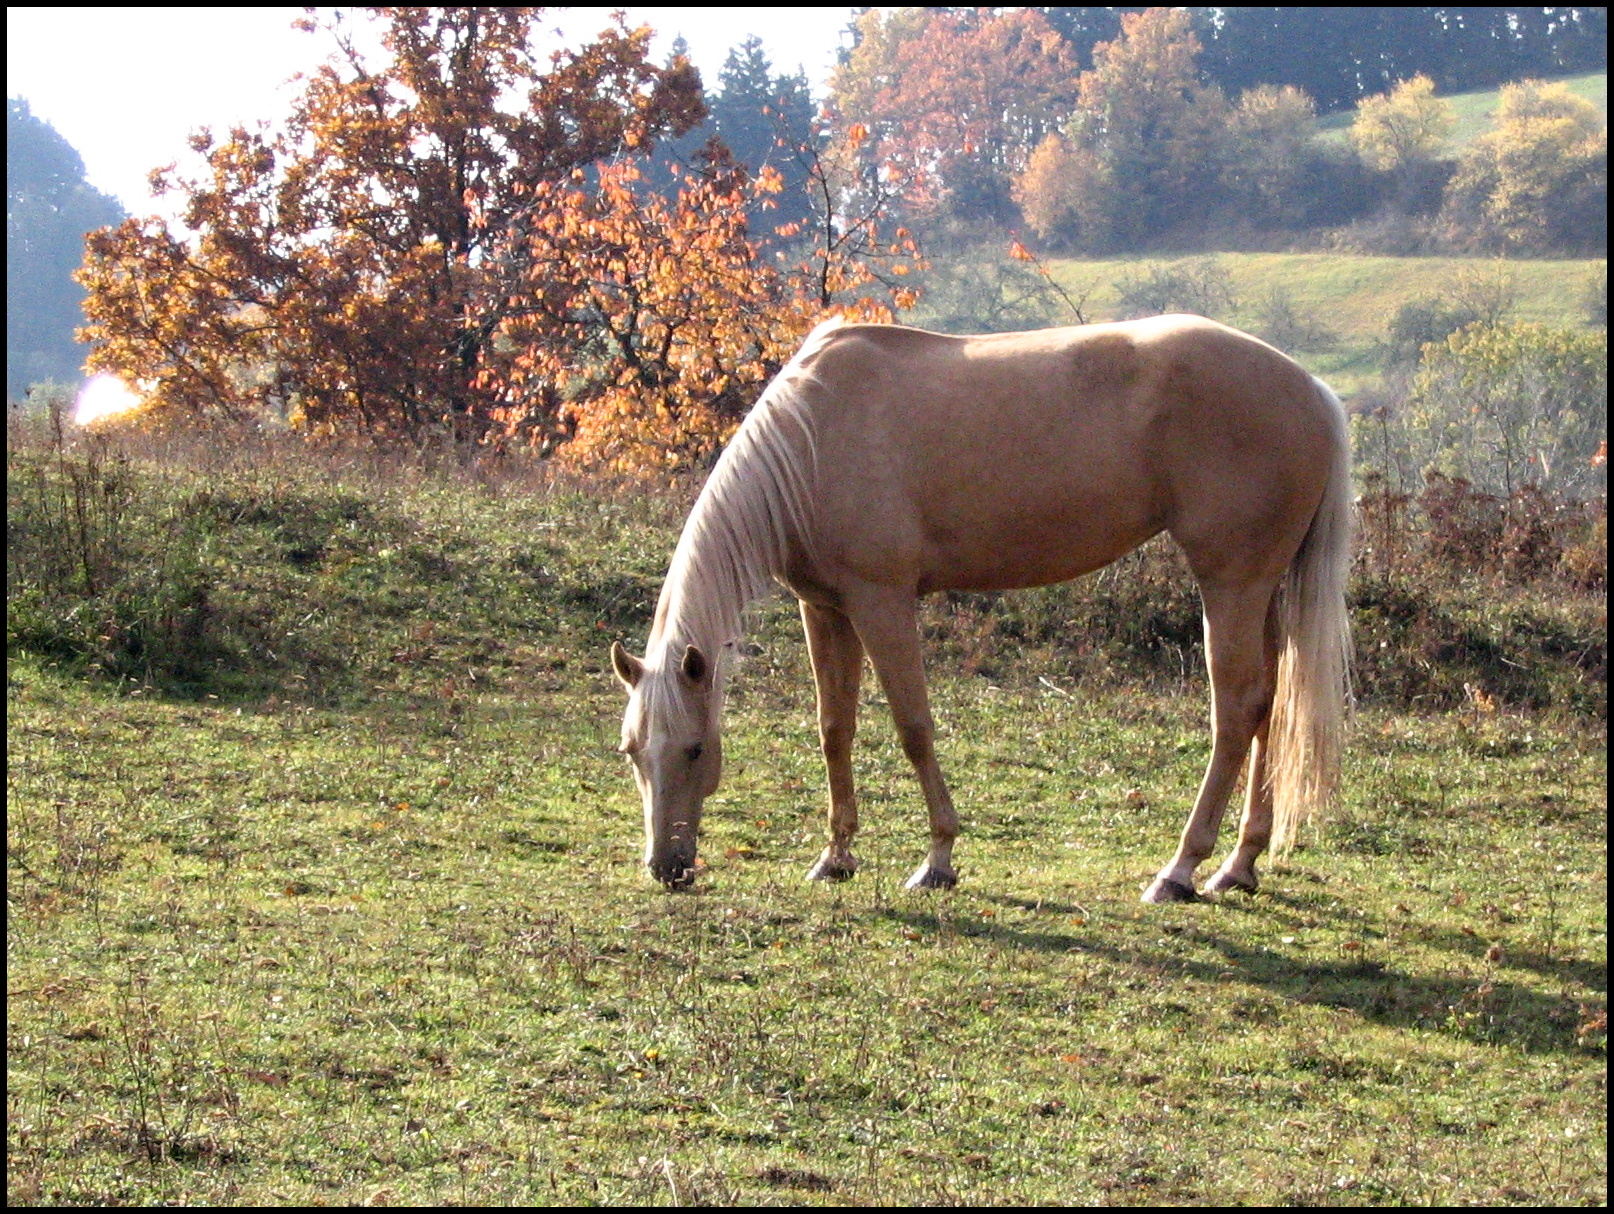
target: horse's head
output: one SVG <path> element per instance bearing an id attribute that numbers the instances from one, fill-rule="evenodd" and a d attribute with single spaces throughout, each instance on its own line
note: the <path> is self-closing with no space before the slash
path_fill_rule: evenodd
<path id="1" fill-rule="evenodd" d="M 644 803 L 646 839 L 645 862 L 652 875 L 670 889 L 687 888 L 694 880 L 698 830 L 703 801 L 718 787 L 722 763 L 721 742 L 714 690 L 713 661 L 693 645 L 674 655 L 669 646 L 640 660 L 615 643 L 610 654 L 614 671 L 630 695 L 624 718 L 620 750 L 630 758 L 634 777 Z"/>

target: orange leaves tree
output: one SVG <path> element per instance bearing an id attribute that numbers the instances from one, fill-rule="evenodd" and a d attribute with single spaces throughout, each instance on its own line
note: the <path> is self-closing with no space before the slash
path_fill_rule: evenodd
<path id="1" fill-rule="evenodd" d="M 866 9 L 858 19 L 859 43 L 835 75 L 832 100 L 843 122 L 863 124 L 870 134 L 862 152 L 888 180 L 901 180 L 908 204 L 917 214 L 1000 220 L 1012 217 L 1011 184 L 1043 137 L 1064 122 L 1074 101 L 1077 64 L 1074 50 L 1037 9 Z"/>
<path id="2" fill-rule="evenodd" d="M 246 414 L 276 408 L 309 433 L 413 434 L 444 425 L 460 438 L 478 437 L 503 424 L 509 404 L 497 340 L 542 249 L 510 236 L 532 227 L 531 211 L 546 187 L 599 160 L 647 151 L 658 137 L 688 130 L 705 114 L 698 75 L 683 59 L 661 69 L 647 61 L 650 30 L 612 26 L 587 45 L 540 60 L 532 48 L 537 9 L 517 8 L 375 8 L 387 61 L 371 67 L 339 16 L 327 24 L 341 49 L 310 78 L 283 131 L 235 129 L 221 142 L 204 130 L 191 140 L 206 169 L 193 181 L 167 170 L 152 175 L 155 189 L 181 196 L 186 235 L 175 235 L 158 219 L 135 220 L 92 236 L 83 273 L 92 368 L 139 381 L 155 413 Z"/>
<path id="3" fill-rule="evenodd" d="M 900 229 L 888 239 L 880 235 L 883 199 L 855 199 L 816 140 L 797 149 L 808 169 L 812 218 L 779 227 L 786 246 L 764 256 L 747 225 L 781 189 L 780 174 L 766 167 L 754 181 L 714 139 L 667 194 L 652 191 L 635 164 L 617 163 L 537 187 L 533 204 L 519 221 L 512 256 L 525 267 L 523 280 L 511 296 L 482 385 L 497 395 L 500 437 L 526 436 L 577 464 L 602 464 L 626 471 L 708 463 L 770 377 L 785 363 L 816 319 L 831 311 L 859 320 L 890 321 L 893 307 L 910 307 L 916 295 L 902 280 L 919 262 L 913 239 Z"/>
<path id="4" fill-rule="evenodd" d="M 886 173 L 863 157 L 869 133 L 865 124 L 854 123 L 837 133 L 826 125 L 794 151 L 805 170 L 809 216 L 775 229 L 786 243 L 775 256 L 790 264 L 786 272 L 799 308 L 839 311 L 861 321 L 889 322 L 894 309 L 910 308 L 917 302 L 917 290 L 904 282 L 909 274 L 926 266 L 910 230 L 898 225 L 893 231 L 887 222 L 904 201 L 901 177 Z"/>
<path id="5" fill-rule="evenodd" d="M 746 207 L 777 183 L 769 174 L 753 185 L 720 145 L 710 145 L 699 169 L 685 174 L 671 199 L 648 190 L 636 165 L 620 162 L 538 187 L 511 253 L 526 269 L 510 297 L 496 345 L 506 356 L 491 360 L 481 384 L 499 400 L 494 412 L 503 436 L 529 435 L 576 463 L 602 463 L 624 470 L 695 465 L 711 457 L 771 375 L 786 361 L 808 326 L 808 316 L 788 303 L 784 282 L 759 260 L 746 228 Z"/>

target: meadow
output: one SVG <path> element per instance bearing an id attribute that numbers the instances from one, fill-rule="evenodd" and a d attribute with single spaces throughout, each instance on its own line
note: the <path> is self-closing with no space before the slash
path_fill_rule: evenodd
<path id="1" fill-rule="evenodd" d="M 843 886 L 801 881 L 822 843 L 824 794 L 806 657 L 789 603 L 760 604 L 729 701 L 725 785 L 709 804 L 697 892 L 669 896 L 641 874 L 639 804 L 616 747 L 621 701 L 605 651 L 619 637 L 637 651 L 691 486 L 576 485 L 537 469 L 220 446 L 178 453 L 86 441 L 63 449 L 35 436 L 8 444 L 8 1200 L 13 1204 L 1604 1204 L 1606 1193 L 1606 607 L 1600 591 L 1445 570 L 1358 571 L 1359 701 L 1340 804 L 1250 898 L 1146 908 L 1137 892 L 1170 851 L 1209 751 L 1196 599 L 1170 554 L 1156 545 L 1085 583 L 1023 596 L 944 596 L 925 610 L 939 751 L 965 821 L 956 891 L 902 891 L 924 840 L 922 804 L 871 679 L 855 761 L 863 803 L 862 872 Z"/>
<path id="2" fill-rule="evenodd" d="M 1501 260 L 1473 257 L 1351 255 L 1321 252 L 1225 252 L 1206 255 L 1136 257 L 1053 261 L 1049 269 L 1072 298 L 1085 298 L 1090 319 L 1110 319 L 1116 314 L 1121 282 L 1149 273 L 1150 268 L 1185 261 L 1191 266 L 1211 267 L 1210 273 L 1224 282 L 1232 300 L 1215 317 L 1256 334 L 1266 329 L 1276 299 L 1302 325 L 1315 325 L 1325 337 L 1310 348 L 1297 348 L 1293 341 L 1279 343 L 1311 372 L 1324 378 L 1347 400 L 1378 382 L 1383 372 L 1385 338 L 1391 322 L 1402 305 L 1429 300 L 1451 301 L 1460 282 L 1482 284 L 1486 294 L 1511 300 L 1511 320 L 1575 327 L 1583 324 L 1586 292 L 1603 262 L 1580 259 Z"/>

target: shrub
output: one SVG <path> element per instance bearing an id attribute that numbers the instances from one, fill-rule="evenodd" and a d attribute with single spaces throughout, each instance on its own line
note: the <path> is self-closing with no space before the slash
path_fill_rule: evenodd
<path id="1" fill-rule="evenodd" d="M 1538 324 L 1473 324 L 1449 336 L 1444 344 L 1427 346 L 1401 421 L 1415 464 L 1465 479 L 1484 492 L 1509 497 L 1531 483 L 1557 496 L 1584 497 L 1602 493 L 1605 471 L 1596 457 L 1598 442 L 1606 438 L 1606 332 L 1557 329 Z"/>
<path id="2" fill-rule="evenodd" d="M 1596 268 L 1589 277 L 1582 295 L 1581 303 L 1588 325 L 1607 329 L 1607 270 L 1606 262 Z"/>
<path id="3" fill-rule="evenodd" d="M 1591 103 L 1570 93 L 1564 85 L 1527 81 L 1502 87 L 1495 127 L 1471 145 L 1447 190 L 1446 208 L 1454 226 L 1475 234 L 1480 241 L 1521 251 L 1606 248 L 1607 186 L 1607 123 Z"/>
<path id="4" fill-rule="evenodd" d="M 1287 352 L 1322 351 L 1334 348 L 1339 343 L 1339 334 L 1319 319 L 1314 307 L 1297 305 L 1288 289 L 1280 286 L 1273 289 L 1260 304 L 1254 332 L 1276 347 Z"/>
<path id="5" fill-rule="evenodd" d="M 1128 319 L 1172 312 L 1185 312 L 1211 317 L 1224 316 L 1236 307 L 1230 276 L 1216 257 L 1200 257 L 1165 263 L 1149 263 L 1136 272 L 1127 272 L 1114 283 L 1118 295 L 1116 319 Z"/>
<path id="6" fill-rule="evenodd" d="M 1491 270 L 1459 270 L 1436 295 L 1414 299 L 1403 304 L 1389 324 L 1385 354 L 1387 367 L 1416 366 L 1426 345 L 1445 342 L 1453 333 L 1473 324 L 1493 326 L 1506 322 L 1517 304 L 1517 291 L 1513 276 L 1498 262 Z"/>
<path id="7" fill-rule="evenodd" d="M 693 487 L 587 482 L 573 490 L 517 457 L 474 474 L 396 454 L 371 461 L 238 445 L 238 466 L 218 466 L 218 452 L 185 453 L 161 463 L 107 439 L 8 446 L 8 649 L 46 655 L 65 673 L 144 684 L 167 694 L 334 701 L 435 693 L 450 681 L 549 678 L 564 668 L 585 669 L 612 636 L 643 637 Z M 1421 493 L 1391 492 L 1381 478 L 1363 477 L 1358 562 L 1351 590 L 1363 699 L 1406 708 L 1462 704 L 1465 681 L 1508 703 L 1599 713 L 1604 705 L 1606 516 L 1602 501 L 1577 506 L 1529 489 L 1507 499 L 1437 473 Z M 919 616 L 936 666 L 1001 682 L 1203 688 L 1201 601 L 1192 575 L 1169 537 L 1161 536 L 1107 568 L 1067 584 L 1003 594 L 948 593 L 925 600 Z M 757 610 L 755 637 L 799 656 L 799 632 L 785 603 Z"/>
<path id="8" fill-rule="evenodd" d="M 1034 265 L 1012 257 L 995 257 L 983 246 L 958 257 L 937 262 L 921 276 L 918 285 L 923 293 L 911 322 L 940 332 L 961 333 L 1002 332 L 1078 323 L 1069 303 Z"/>

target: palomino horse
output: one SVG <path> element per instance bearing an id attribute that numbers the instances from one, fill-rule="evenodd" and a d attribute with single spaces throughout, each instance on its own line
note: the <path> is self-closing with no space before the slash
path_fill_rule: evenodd
<path id="1" fill-rule="evenodd" d="M 916 596 L 947 589 L 999 590 L 1060 582 L 1106 566 L 1163 530 L 1180 545 L 1201 589 L 1212 699 L 1212 755 L 1175 856 L 1143 894 L 1150 903 L 1195 899 L 1194 870 L 1210 855 L 1231 793 L 1248 756 L 1247 798 L 1236 848 L 1205 888 L 1255 890 L 1257 857 L 1272 843 L 1286 847 L 1303 815 L 1326 802 L 1335 784 L 1348 675 L 1349 630 L 1344 601 L 1349 532 L 1349 450 L 1343 413 L 1333 392 L 1284 355 L 1255 338 L 1199 317 L 1174 315 L 1121 323 L 982 336 L 948 336 L 888 325 L 822 323 L 765 391 L 720 458 L 691 512 L 673 556 L 642 661 L 614 644 L 612 667 L 630 693 L 621 738 L 644 802 L 647 867 L 669 889 L 692 883 L 702 803 L 720 781 L 723 683 L 747 603 L 776 579 L 798 596 L 817 688 L 818 720 L 829 785 L 829 841 L 809 878 L 851 877 L 858 820 L 850 759 L 864 654 L 871 659 L 929 807 L 930 850 L 908 887 L 952 887 L 958 818 L 937 762 L 915 617 Z"/>

